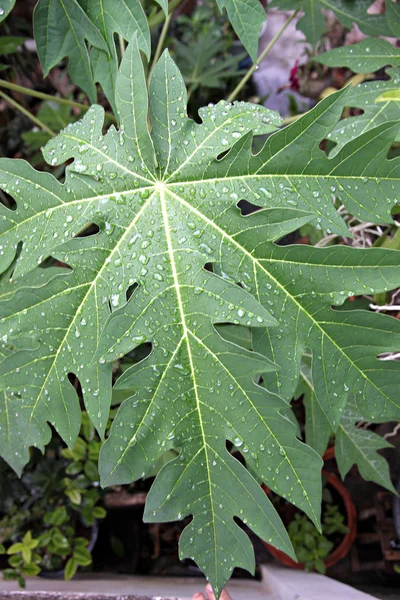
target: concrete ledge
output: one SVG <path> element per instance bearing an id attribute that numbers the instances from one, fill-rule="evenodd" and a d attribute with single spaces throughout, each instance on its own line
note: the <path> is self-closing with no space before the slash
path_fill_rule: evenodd
<path id="1" fill-rule="evenodd" d="M 190 600 L 195 592 L 201 592 L 205 590 L 206 580 L 200 577 L 187 578 L 169 577 L 147 577 L 97 573 L 93 574 L 86 574 L 80 573 L 72 581 L 65 581 L 61 579 L 46 579 L 35 577 L 27 578 L 27 590 L 23 591 L 18 588 L 18 584 L 14 581 L 0 581 L 0 600 L 83 600 L 87 599 L 92 600 Z M 249 579 L 234 579 L 229 582 L 227 589 L 234 600 L 274 600 L 268 592 L 263 582 Z"/>
<path id="2" fill-rule="evenodd" d="M 376 600 L 376 598 L 337 581 L 326 576 L 315 573 L 309 573 L 299 570 L 282 567 L 274 564 L 262 567 L 263 579 L 267 586 L 271 590 L 274 600 Z"/>
<path id="3" fill-rule="evenodd" d="M 15 581 L 6 582 L 0 581 L 0 600 L 190 600 L 195 592 L 204 591 L 206 581 L 202 578 L 150 577 L 99 574 L 80 574 L 70 582 L 59 579 L 27 578 L 27 591 L 21 591 Z M 373 596 L 350 587 L 325 576 L 283 567 L 274 563 L 262 567 L 262 581 L 246 579 L 234 579 L 229 582 L 227 588 L 233 600 L 374 600 Z"/>

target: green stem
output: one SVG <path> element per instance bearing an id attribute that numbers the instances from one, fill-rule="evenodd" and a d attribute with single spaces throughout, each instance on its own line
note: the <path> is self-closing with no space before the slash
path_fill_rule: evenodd
<path id="1" fill-rule="evenodd" d="M 43 100 L 50 101 L 87 111 L 91 107 L 78 102 L 67 99 L 54 96 L 15 84 L 0 79 L 0 87 L 15 91 L 29 96 L 38 98 Z M 116 119 L 112 113 L 106 112 L 105 115 L 108 119 L 115 123 Z"/>
<path id="2" fill-rule="evenodd" d="M 161 55 L 164 46 L 165 40 L 169 26 L 172 17 L 172 13 L 169 13 L 164 23 L 158 42 L 156 49 L 150 69 L 149 70 L 148 81 L 149 83 L 154 69 Z"/>
<path id="3" fill-rule="evenodd" d="M 165 17 L 164 13 L 161 9 L 160 11 L 148 20 L 149 28 L 152 29 L 161 24 L 163 21 Z M 181 0 L 172 0 L 169 2 L 168 9 L 168 13 L 171 14 L 179 4 L 180 4 Z"/>
<path id="4" fill-rule="evenodd" d="M 20 104 L 0 90 L 0 97 L 4 99 L 8 103 L 31 120 L 33 123 L 45 131 L 54 138 L 57 134 L 39 119 L 33 115 L 25 108 Z"/>
<path id="5" fill-rule="evenodd" d="M 298 14 L 299 10 L 296 10 L 287 20 L 282 27 L 276 34 L 269 43 L 263 51 L 258 58 L 256 62 L 247 72 L 233 91 L 229 96 L 227 100 L 231 102 L 236 98 L 238 94 L 257 69 L 259 65 L 265 57 L 281 36 L 288 26 Z"/>
<path id="6" fill-rule="evenodd" d="M 400 227 L 396 227 L 396 231 L 391 240 L 389 245 L 389 243 L 385 245 L 383 246 L 394 250 L 400 250 Z"/>
<path id="7" fill-rule="evenodd" d="M 125 52 L 125 42 L 124 38 L 120 35 L 119 36 L 119 44 L 121 56 L 121 61 L 123 57 Z"/>
<path id="8" fill-rule="evenodd" d="M 187 104 L 188 104 L 193 93 L 195 88 L 194 87 L 193 83 L 191 86 L 190 84 L 187 94 Z"/>
<path id="9" fill-rule="evenodd" d="M 393 234 L 394 226 L 389 226 L 375 241 L 373 244 L 373 248 L 386 247 L 384 248 L 390 247 L 390 244 L 392 240 L 393 239 L 389 237 L 392 232 Z"/>
<path id="10" fill-rule="evenodd" d="M 296 121 L 306 113 L 300 113 L 298 114 L 289 116 L 283 119 L 282 120 L 282 125 L 288 125 Z"/>

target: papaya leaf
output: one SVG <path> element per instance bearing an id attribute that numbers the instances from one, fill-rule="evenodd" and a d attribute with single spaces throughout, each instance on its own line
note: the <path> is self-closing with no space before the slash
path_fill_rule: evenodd
<path id="1" fill-rule="evenodd" d="M 163 11 L 166 16 L 168 13 L 168 0 L 157 0 L 155 1 L 159 4 Z"/>
<path id="2" fill-rule="evenodd" d="M 92 67 L 94 80 L 100 83 L 115 112 L 115 86 L 118 67 L 118 59 L 114 37 L 116 33 L 125 40 L 131 40 L 136 31 L 139 47 L 149 59 L 150 51 L 150 33 L 146 16 L 142 7 L 140 0 L 99 0 L 95 2 L 88 0 L 78 0 L 79 4 L 106 41 L 108 53 L 100 48 L 93 48 L 90 55 L 90 62 Z"/>
<path id="3" fill-rule="evenodd" d="M 386 35 L 392 35 L 384 15 L 368 14 L 368 9 L 372 4 L 371 0 L 273 0 L 270 4 L 271 7 L 275 6 L 287 10 L 301 10 L 305 14 L 299 19 L 297 27 L 304 32 L 307 39 L 312 45 L 316 45 L 324 32 L 325 24 L 325 15 L 320 11 L 325 10 L 331 10 L 342 24 L 349 29 L 352 27 L 353 23 L 357 24 L 361 31 L 367 35 L 373 36 Z"/>
<path id="4" fill-rule="evenodd" d="M 61 0 L 39 0 L 34 10 L 34 34 L 39 58 L 45 78 L 54 66 L 65 57 L 69 57 L 69 73 L 73 82 L 81 88 L 88 96 L 92 103 L 96 101 L 96 89 L 90 64 L 88 48 L 85 41 L 108 54 L 109 50 L 100 32 L 85 13 L 76 0 L 69 0 L 65 2 Z"/>
<path id="5" fill-rule="evenodd" d="M 332 432 L 332 428 L 328 420 L 320 406 L 316 398 L 312 378 L 312 371 L 311 356 L 305 354 L 302 359 L 300 378 L 298 386 L 295 395 L 295 399 L 303 395 L 303 402 L 305 409 L 305 435 L 306 443 L 312 447 L 322 457 L 327 448 L 330 436 Z"/>
<path id="6" fill-rule="evenodd" d="M 387 99 L 384 101 L 379 101 L 383 94 L 388 93 L 396 93 L 400 87 L 400 68 L 388 68 L 387 73 L 391 78 L 387 80 L 369 81 L 358 85 L 350 89 L 346 97 L 346 106 L 359 109 L 363 111 L 362 115 L 352 116 L 341 120 L 333 130 L 327 136 L 328 139 L 336 143 L 334 149 L 330 151 L 330 156 L 334 156 L 346 143 L 363 133 L 383 123 L 390 121 L 400 121 L 400 105 Z M 400 141 L 400 134 L 396 133 L 395 141 Z"/>
<path id="7" fill-rule="evenodd" d="M 261 28 L 266 19 L 265 11 L 260 0 L 217 0 L 218 7 L 221 11 L 226 10 L 230 21 L 237 35 L 253 61 L 256 62 L 258 49 L 258 40 Z"/>
<path id="8" fill-rule="evenodd" d="M 374 101 L 378 103 L 395 102 L 400 102 L 400 89 L 395 90 L 387 91 L 380 95 L 380 96 Z"/>
<path id="9" fill-rule="evenodd" d="M 9 15 L 13 8 L 15 4 L 15 0 L 2 0 L 0 6 L 0 24 Z"/>
<path id="10" fill-rule="evenodd" d="M 386 488 L 391 492 L 397 493 L 391 481 L 388 464 L 384 457 L 378 454 L 377 450 L 393 447 L 392 445 L 379 435 L 367 429 L 363 429 L 356 426 L 356 423 L 363 420 L 358 408 L 353 404 L 349 403 L 345 409 L 336 436 L 336 458 L 341 477 L 344 478 L 353 464 L 356 464 L 362 477 L 368 481 L 373 481 Z"/>
<path id="11" fill-rule="evenodd" d="M 349 400 L 342 414 L 335 438 L 335 456 L 341 477 L 344 479 L 352 466 L 356 464 L 362 477 L 368 481 L 373 481 L 395 493 L 394 487 L 391 482 L 388 464 L 384 457 L 378 454 L 376 450 L 392 447 L 390 443 L 380 436 L 369 430 L 358 427 L 357 424 L 365 420 L 356 405 Z M 302 394 L 306 413 L 305 431 L 306 442 L 322 456 L 327 448 L 330 435 L 333 433 L 329 423 L 315 398 L 315 393 L 311 373 L 310 356 L 305 356 L 302 361 L 300 382 L 297 390 L 296 397 Z"/>
<path id="12" fill-rule="evenodd" d="M 358 43 L 333 49 L 318 56 L 316 60 L 329 67 L 346 67 L 357 73 L 371 73 L 389 65 L 395 67 L 400 65 L 400 50 L 384 39 L 376 38 L 367 38 Z"/>
<path id="13" fill-rule="evenodd" d="M 400 8 L 397 3 L 394 3 L 393 0 L 387 0 L 385 7 L 385 16 L 387 21 L 387 25 L 389 28 L 391 36 L 398 37 L 400 36 Z"/>
<path id="14" fill-rule="evenodd" d="M 399 347 L 399 322 L 367 311 L 339 312 L 330 308 L 352 294 L 389 290 L 399 285 L 398 252 L 385 249 L 283 247 L 273 242 L 308 222 L 348 235 L 347 228 L 334 209 L 332 195 L 336 196 L 358 217 L 386 224 L 399 195 L 400 162 L 386 157 L 398 126 L 387 122 L 349 143 L 331 160 L 318 146 L 341 117 L 346 91 L 332 95 L 291 126 L 270 136 L 257 156 L 251 152 L 252 135 L 271 133 L 281 124 L 276 113 L 248 103 L 222 103 L 199 110 L 200 124 L 186 117 L 186 87 L 167 51 L 154 68 L 148 94 L 136 36 L 126 50 L 117 78 L 115 99 L 121 129 L 110 127 L 104 135 L 104 109 L 93 105 L 82 120 L 70 125 L 46 145 L 43 157 L 53 166 L 68 161 L 63 185 L 50 174 L 37 172 L 22 160 L 0 159 L 0 187 L 15 199 L 15 207 L 0 206 L 0 270 L 12 269 L 5 286 L 21 281 L 0 305 L 0 335 L 6 345 L 17 348 L 0 363 L 0 386 L 11 398 L 7 406 L 18 415 L 17 425 L 25 444 L 43 447 L 50 435 L 51 422 L 71 447 L 79 431 L 80 411 L 71 373 L 79 379 L 86 407 L 94 424 L 102 434 L 111 399 L 111 371 L 113 362 L 145 343 L 152 345 L 149 356 L 123 372 L 115 388 L 131 390 L 130 397 L 123 402 L 101 452 L 99 469 L 103 485 L 131 481 L 146 475 L 169 449 L 178 454 L 160 470 L 147 499 L 145 518 L 153 522 L 194 516 L 180 538 L 180 555 L 194 558 L 210 579 L 218 596 L 236 564 L 254 571 L 252 544 L 233 518 L 239 518 L 263 538 L 293 556 L 289 538 L 270 501 L 258 485 L 259 480 L 303 510 L 318 526 L 321 496 L 321 460 L 316 452 L 296 438 L 296 427 L 285 415 L 299 374 L 301 354 L 310 347 L 316 397 L 332 427 L 337 425 L 351 385 L 359 405 L 378 419 L 398 412 L 398 364 L 377 360 L 376 355 Z M 251 349 L 223 336 L 223 324 L 253 328 Z M 28 287 L 23 280 L 50 258 L 56 259 L 54 275 Z M 248 470 L 227 451 L 227 440 L 243 454 Z M 241 214 L 241 199 L 261 209 L 246 217 Z M 0 450 L 8 459 L 12 452 L 0 436 Z M 18 470 L 23 459 L 11 463 Z"/>

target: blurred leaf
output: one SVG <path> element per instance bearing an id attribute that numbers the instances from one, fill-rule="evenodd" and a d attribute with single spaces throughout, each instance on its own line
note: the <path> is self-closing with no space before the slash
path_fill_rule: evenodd
<path id="1" fill-rule="evenodd" d="M 249 54 L 254 64 L 257 59 L 258 45 L 258 41 L 261 28 L 266 19 L 266 16 L 264 8 L 259 0 L 216 0 L 220 10 L 226 9 L 230 21 L 235 31 L 243 45 Z"/>
<path id="2" fill-rule="evenodd" d="M 17 50 L 28 38 L 24 37 L 6 36 L 0 36 L 0 55 L 6 55 L 11 54 L 16 52 Z"/>
<path id="3" fill-rule="evenodd" d="M 0 24 L 7 17 L 13 8 L 15 4 L 15 0 L 1 0 L 0 3 Z"/>
<path id="4" fill-rule="evenodd" d="M 39 0 L 34 10 L 34 34 L 39 58 L 45 78 L 51 69 L 67 55 L 69 59 L 68 68 L 72 81 L 86 93 L 93 104 L 96 100 L 96 90 L 89 58 L 89 54 L 86 41 L 95 47 L 109 53 L 107 46 L 100 32 L 82 9 L 76 0 L 69 0 L 65 2 L 61 0 Z"/>
<path id="5" fill-rule="evenodd" d="M 343 480 L 353 464 L 356 464 L 361 476 L 367 481 L 373 481 L 384 487 L 395 494 L 395 489 L 391 481 L 388 464 L 384 457 L 378 454 L 377 450 L 385 448 L 390 448 L 393 446 L 379 435 L 367 429 L 363 429 L 356 426 L 356 423 L 362 419 L 359 410 L 353 404 L 349 404 L 344 410 L 336 436 L 336 458 L 338 467 Z"/>
<path id="6" fill-rule="evenodd" d="M 400 66 L 400 49 L 394 46 L 384 39 L 376 38 L 367 38 L 358 43 L 339 47 L 319 55 L 316 60 L 329 67 L 347 67 L 356 73 L 371 73 L 389 65 L 394 66 Z"/>
<path id="7" fill-rule="evenodd" d="M 326 10 L 332 10 L 335 16 L 346 28 L 351 29 L 354 22 L 363 33 L 370 36 L 391 35 L 391 32 L 388 26 L 384 15 L 374 14 L 369 14 L 368 11 L 372 2 L 371 0 L 273 0 L 268 7 L 276 7 L 287 10 L 302 10 L 305 15 L 300 17 L 297 26 L 305 35 L 308 42 L 315 46 L 320 41 L 321 37 L 324 33 L 326 20 L 325 13 Z"/>
<path id="8" fill-rule="evenodd" d="M 74 558 L 70 558 L 67 562 L 65 567 L 64 574 L 64 579 L 68 581 L 72 579 L 76 573 L 77 571 L 78 565 L 75 559 Z"/>

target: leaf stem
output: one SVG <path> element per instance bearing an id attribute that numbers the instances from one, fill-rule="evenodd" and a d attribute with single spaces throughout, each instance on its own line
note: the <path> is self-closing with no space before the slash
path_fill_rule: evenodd
<path id="1" fill-rule="evenodd" d="M 57 103 L 81 109 L 86 111 L 91 107 L 84 104 L 71 100 L 48 94 L 34 90 L 0 79 L 0 87 L 15 91 L 26 95 L 48 101 L 52 101 Z M 108 119 L 115 123 L 116 123 L 116 119 L 114 115 L 110 112 L 106 112 L 105 115 Z"/>
<path id="2" fill-rule="evenodd" d="M 172 12 L 170 12 L 165 20 L 158 42 L 154 56 L 149 71 L 148 80 L 149 84 L 154 69 L 161 55 L 164 46 L 165 40 L 169 26 L 172 16 Z"/>
<path id="3" fill-rule="evenodd" d="M 151 29 L 152 29 L 159 25 L 163 22 L 164 18 L 164 14 L 163 10 L 161 10 L 153 16 L 149 18 L 148 22 L 150 30 Z M 181 0 L 172 0 L 169 2 L 168 9 L 168 13 L 171 14 L 179 4 L 180 4 Z"/>
<path id="4" fill-rule="evenodd" d="M 4 99 L 5 101 L 31 120 L 32 122 L 53 137 L 57 134 L 44 123 L 39 119 L 33 115 L 24 107 L 12 98 L 0 90 L 0 97 Z"/>
<path id="5" fill-rule="evenodd" d="M 120 35 L 118 36 L 119 40 L 119 44 L 121 56 L 121 61 L 123 57 L 125 52 L 125 42 L 124 38 Z"/>
<path id="6" fill-rule="evenodd" d="M 281 28 L 272 39 L 259 56 L 256 62 L 247 72 L 230 95 L 227 100 L 231 102 L 236 98 L 238 94 L 257 69 L 259 65 L 265 57 L 281 36 L 288 26 L 294 19 L 300 10 L 296 10 L 287 20 Z"/>
<path id="7" fill-rule="evenodd" d="M 282 125 L 288 125 L 296 121 L 306 113 L 298 113 L 300 114 L 292 115 L 291 115 L 282 119 Z"/>

